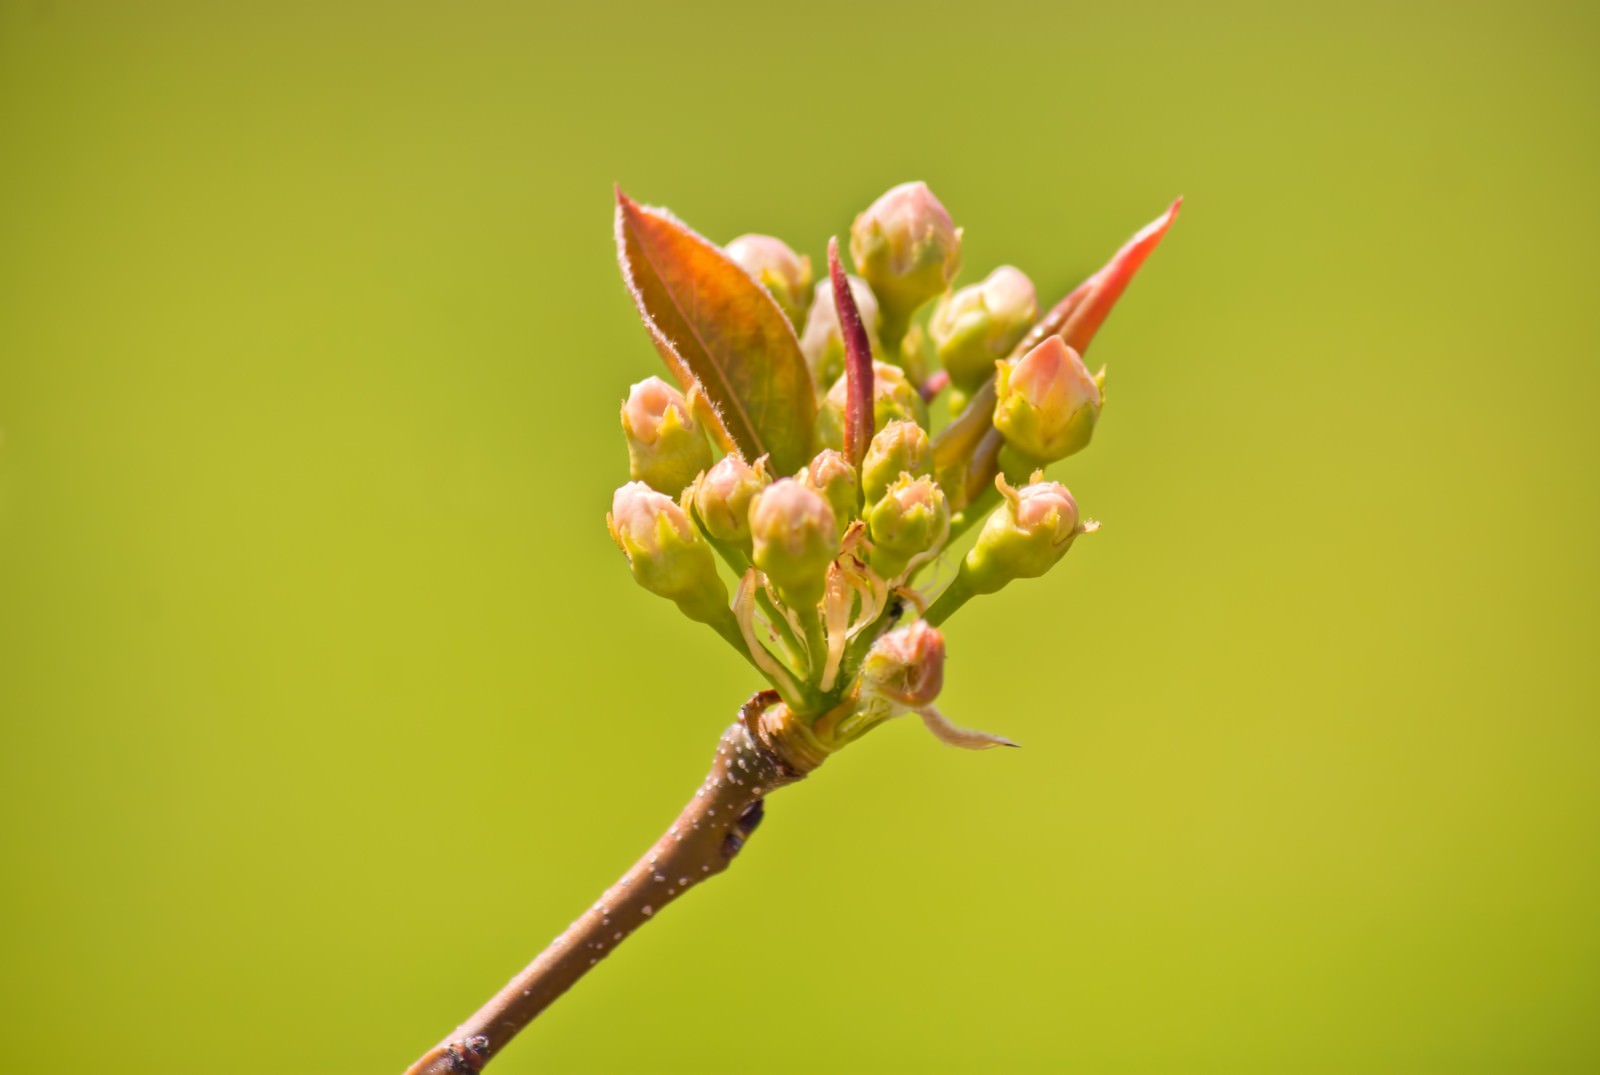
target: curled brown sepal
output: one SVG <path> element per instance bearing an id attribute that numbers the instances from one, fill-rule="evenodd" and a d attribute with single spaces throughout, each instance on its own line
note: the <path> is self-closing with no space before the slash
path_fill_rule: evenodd
<path id="1" fill-rule="evenodd" d="M 929 705 L 915 710 L 930 732 L 944 744 L 964 749 L 975 750 L 989 749 L 996 746 L 1019 747 L 1018 743 L 1002 736 L 977 730 L 962 728 L 953 724 L 935 706 Z"/>
<path id="2" fill-rule="evenodd" d="M 860 466 L 874 432 L 873 397 L 873 362 L 869 339 L 839 256 L 837 237 L 830 238 L 828 249 L 829 274 L 846 354 L 847 399 L 844 443 L 845 453 L 852 466 Z"/>
<path id="3" fill-rule="evenodd" d="M 1081 356 L 1139 268 L 1163 238 L 1178 214 L 1183 198 L 1178 198 L 1155 220 L 1140 230 L 1103 266 L 1052 308 L 1013 349 L 1012 357 L 1024 355 L 1050 335 L 1058 335 Z M 993 377 L 975 393 L 965 409 L 934 439 L 935 472 L 946 487 L 968 497 L 987 488 L 998 471 L 997 451 L 989 459 L 973 460 L 987 437 L 993 448 L 993 416 L 996 394 Z M 964 471 L 967 481 L 957 480 Z"/>

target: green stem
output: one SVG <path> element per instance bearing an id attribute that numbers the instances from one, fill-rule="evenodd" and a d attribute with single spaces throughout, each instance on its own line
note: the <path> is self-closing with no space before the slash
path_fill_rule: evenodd
<path id="1" fill-rule="evenodd" d="M 880 360 L 901 367 L 903 360 L 902 350 L 904 337 L 909 330 L 912 314 L 880 307 L 880 341 L 883 352 Z"/>
<path id="2" fill-rule="evenodd" d="M 778 610 L 763 588 L 757 587 L 755 598 L 778 634 L 784 653 L 784 663 L 792 668 L 797 667 L 802 648 L 786 619 Z M 738 578 L 742 578 L 752 566 L 749 556 L 739 547 L 711 537 L 702 524 L 701 528 L 713 550 L 726 562 Z M 711 624 L 720 634 L 729 641 L 754 664 L 754 659 L 749 654 L 735 619 L 731 638 L 723 624 Z"/>
<path id="3" fill-rule="evenodd" d="M 970 587 L 968 577 L 965 571 L 961 571 L 932 604 L 924 615 L 924 619 L 931 625 L 938 627 L 976 594 Z"/>
<path id="4" fill-rule="evenodd" d="M 756 589 L 755 598 L 778 634 L 781 644 L 785 650 L 786 662 L 791 668 L 798 667 L 803 648 L 786 618 L 763 588 Z"/>
<path id="5" fill-rule="evenodd" d="M 797 610 L 804 630 L 808 657 L 808 679 L 812 682 L 819 680 L 826 660 L 827 650 L 826 637 L 819 609 L 815 606 L 808 606 Z"/>

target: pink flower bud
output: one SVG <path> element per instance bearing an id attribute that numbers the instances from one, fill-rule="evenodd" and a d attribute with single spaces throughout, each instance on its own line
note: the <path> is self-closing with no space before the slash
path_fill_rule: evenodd
<path id="1" fill-rule="evenodd" d="M 880 576 L 892 580 L 904 573 L 914 558 L 935 551 L 949 534 L 950 513 L 945 496 L 933 479 L 901 474 L 866 515 L 872 544 L 871 565 Z"/>
<path id="2" fill-rule="evenodd" d="M 927 432 L 913 421 L 898 419 L 887 422 L 872 439 L 862 465 L 862 485 L 866 504 L 872 505 L 882 498 L 892 483 L 903 474 L 918 476 L 931 473 L 932 459 L 931 443 Z"/>
<path id="3" fill-rule="evenodd" d="M 789 604 L 796 607 L 813 607 L 821 600 L 827 568 L 841 550 L 836 516 L 824 496 L 793 479 L 779 479 L 756 496 L 750 514 L 754 564 L 768 576 Z"/>
<path id="4" fill-rule="evenodd" d="M 694 538 L 694 529 L 690 521 L 676 501 L 639 481 L 632 481 L 615 490 L 610 518 L 613 526 L 613 535 L 629 555 L 657 556 L 663 549 L 662 525 L 675 532 L 681 540 L 690 541 Z"/>
<path id="5" fill-rule="evenodd" d="M 861 276 L 868 281 L 884 306 L 903 322 L 915 309 L 944 291 L 960 267 L 960 233 L 943 206 L 923 182 L 912 182 L 893 187 L 856 218 L 851 231 L 851 253 Z"/>
<path id="6" fill-rule="evenodd" d="M 734 239 L 725 246 L 724 253 L 766 288 L 797 329 L 805 323 L 807 311 L 812 299 L 812 268 L 809 257 L 798 255 L 780 239 L 758 234 L 747 234 Z"/>
<path id="7" fill-rule="evenodd" d="M 727 591 L 717 574 L 710 549 L 678 502 L 636 480 L 617 489 L 607 523 L 612 536 L 627 557 L 636 580 L 649 591 L 677 602 L 685 613 L 702 622 L 714 622 L 727 613 Z"/>
<path id="8" fill-rule="evenodd" d="M 796 478 L 800 483 L 822 494 L 834 513 L 836 524 L 841 536 L 860 509 L 860 486 L 855 470 L 840 452 L 824 448 Z"/>
<path id="9" fill-rule="evenodd" d="M 860 676 L 863 692 L 885 697 L 899 705 L 911 708 L 925 707 L 934 701 L 942 688 L 945 648 L 941 633 L 922 619 L 892 630 L 877 639 L 862 664 Z"/>
<path id="10" fill-rule="evenodd" d="M 1061 559 L 1077 535 L 1084 531 L 1076 502 L 1065 487 L 1056 482 L 1037 480 L 1019 489 L 1012 489 L 1001 477 L 996 479 L 1005 501 L 986 520 L 975 543 L 962 563 L 962 576 L 973 593 L 995 592 L 1014 579 L 1040 576 Z"/>
<path id="11" fill-rule="evenodd" d="M 1079 512 L 1074 499 L 1064 485 L 1051 481 L 1038 481 L 1016 490 L 1016 499 L 1013 510 L 1016 528 L 1026 532 L 1047 534 L 1049 545 L 1059 547 L 1070 541 L 1079 528 Z"/>
<path id="12" fill-rule="evenodd" d="M 632 386 L 621 413 L 622 424 L 629 451 L 631 477 L 665 493 L 676 495 L 701 471 L 711 465 L 710 448 L 692 415 L 689 403 L 680 392 L 659 378 L 653 376 Z"/>
<path id="13" fill-rule="evenodd" d="M 1039 316 L 1035 287 L 1025 274 L 1010 266 L 999 266 L 983 282 L 944 295 L 936 308 L 928 327 L 941 362 L 956 386 L 966 392 L 977 389 L 995 373 L 995 361 L 1006 358 Z"/>
<path id="14" fill-rule="evenodd" d="M 741 547 L 748 552 L 750 544 L 749 512 L 754 496 L 770 482 L 761 460 L 754 467 L 735 456 L 729 455 L 720 460 L 694 484 L 693 502 L 700 521 L 709 535 L 717 540 Z"/>
<path id="15" fill-rule="evenodd" d="M 1051 336 L 1018 359 L 997 364 L 995 426 L 1014 450 L 1040 465 L 1064 458 L 1088 445 L 1103 403 L 1099 384 L 1076 353 L 1058 336 Z"/>
<path id="16" fill-rule="evenodd" d="M 816 384 L 820 386 L 830 385 L 843 374 L 845 348 L 831 284 L 827 278 L 817 282 L 815 293 L 800 339 L 800 345 Z M 855 300 L 874 353 L 881 353 L 881 345 L 877 342 L 881 319 L 878 303 L 867 283 L 858 277 L 850 276 L 848 282 L 851 294 Z"/>

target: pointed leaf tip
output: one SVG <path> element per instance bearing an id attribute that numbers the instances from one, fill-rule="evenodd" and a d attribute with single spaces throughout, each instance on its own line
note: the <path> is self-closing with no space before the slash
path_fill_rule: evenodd
<path id="1" fill-rule="evenodd" d="M 780 473 L 798 470 L 814 455 L 815 389 L 792 326 L 770 294 L 718 248 L 667 211 L 638 204 L 615 187 L 618 260 L 624 280 L 659 353 L 685 392 L 697 391 L 708 403 L 707 424 L 725 449 L 751 461 L 767 453 Z"/>
<path id="2" fill-rule="evenodd" d="M 1183 200 L 1180 196 L 1156 219 L 1142 228 L 1092 277 L 1073 294 L 1081 294 L 1081 300 L 1065 319 L 1059 331 L 1065 342 L 1082 355 L 1128 284 L 1149 255 L 1161 241 L 1175 220 Z"/>
<path id="3" fill-rule="evenodd" d="M 1156 219 L 1142 228 L 1103 266 L 1051 309 L 1012 350 L 1013 357 L 1025 354 L 1049 336 L 1058 335 L 1081 356 L 1139 268 L 1168 231 L 1183 204 L 1180 196 Z M 986 488 L 998 468 L 998 437 L 992 428 L 995 388 L 992 378 L 976 392 L 965 410 L 940 433 L 934 443 L 936 472 L 954 478 L 964 472 L 966 480 L 961 487 L 969 497 Z"/>
<path id="4" fill-rule="evenodd" d="M 837 237 L 831 237 L 828 246 L 829 274 L 846 354 L 847 400 L 844 445 L 847 457 L 853 466 L 859 466 L 865 455 L 874 430 L 872 353 L 864 324 L 839 256 Z"/>

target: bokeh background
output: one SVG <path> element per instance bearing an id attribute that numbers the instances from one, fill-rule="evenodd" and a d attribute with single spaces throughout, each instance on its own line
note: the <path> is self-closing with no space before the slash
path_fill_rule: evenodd
<path id="1" fill-rule="evenodd" d="M 1111 373 L 1111 403 L 1092 450 L 1055 470 L 1106 528 L 1048 578 L 974 605 L 951 625 L 947 713 L 1022 740 L 1025 750 L 968 756 L 903 722 L 880 731 L 771 804 L 767 823 L 734 870 L 632 940 L 495 1063 L 515 1072 L 1576 1072 L 1600 1069 L 1600 800 L 1596 193 L 1600 186 L 1600 8 L 1582 3 L 895 4 L 0 3 L 0 1027 L 10 1067 L 96 1072 L 397 1072 L 508 978 L 655 837 L 702 774 L 714 737 L 755 684 L 731 651 L 634 586 L 601 521 L 626 467 L 615 411 L 629 383 L 659 369 L 612 261 L 610 183 L 675 210 L 714 239 L 771 231 L 820 258 L 827 238 L 892 182 L 925 178 L 967 229 L 966 280 L 1011 261 L 1058 295 L 1181 192 L 1187 209 L 1095 345 Z"/>

